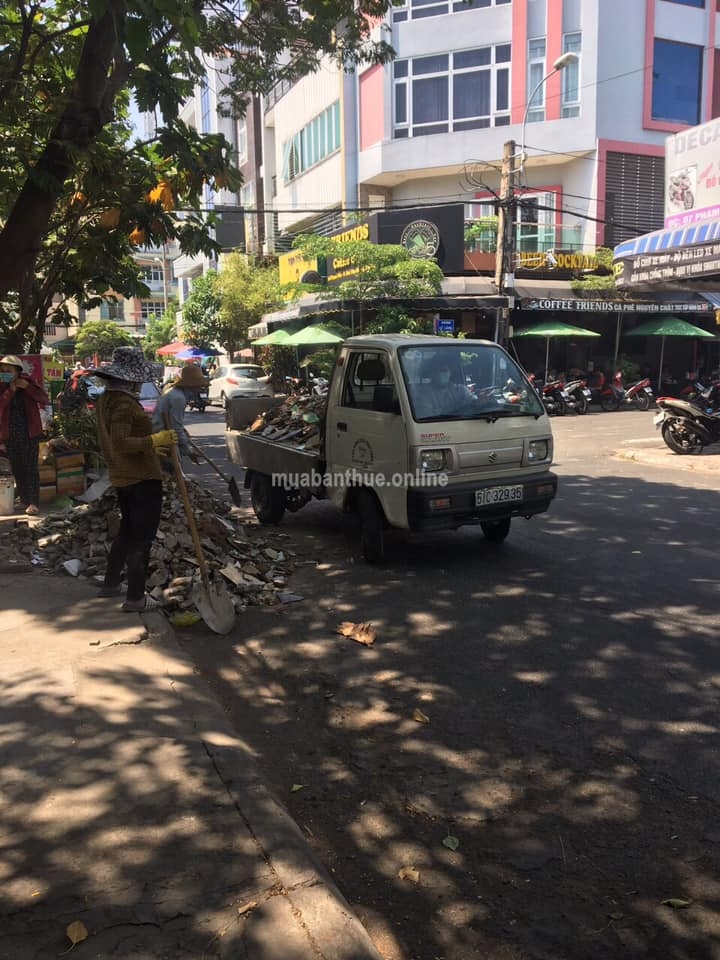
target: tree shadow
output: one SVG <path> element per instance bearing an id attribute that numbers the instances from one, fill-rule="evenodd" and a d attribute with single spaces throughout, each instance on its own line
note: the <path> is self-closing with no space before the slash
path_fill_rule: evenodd
<path id="1" fill-rule="evenodd" d="M 291 587 L 305 602 L 246 613 L 235 636 L 209 644 L 201 629 L 183 637 L 184 644 L 257 754 L 266 774 L 389 960 L 515 960 L 521 958 L 664 958 L 718 960 L 720 894 L 716 795 L 720 768 L 717 696 L 720 674 L 715 535 L 720 514 L 718 493 L 618 476 L 595 477 L 565 476 L 553 511 L 526 524 L 517 520 L 507 543 L 498 549 L 471 528 L 418 544 L 392 537 L 382 569 L 360 564 L 348 524 L 321 504 L 286 520 L 302 555 L 318 559 L 295 573 Z M 379 639 L 368 649 L 334 633 L 341 620 L 372 621 Z"/>

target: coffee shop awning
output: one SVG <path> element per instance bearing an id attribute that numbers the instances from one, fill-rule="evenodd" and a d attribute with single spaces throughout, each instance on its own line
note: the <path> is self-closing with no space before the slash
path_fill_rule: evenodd
<path id="1" fill-rule="evenodd" d="M 559 312 L 643 314 L 674 313 L 687 314 L 708 314 L 711 310 L 710 302 L 699 292 L 688 292 L 686 287 L 680 291 L 657 290 L 645 295 L 637 293 L 633 296 L 628 291 L 606 290 L 595 290 L 580 294 L 573 287 L 572 280 L 533 280 L 517 279 L 515 283 L 516 305 L 525 310 L 534 310 Z"/>
<path id="2" fill-rule="evenodd" d="M 720 287 L 720 218 L 687 226 L 654 231 L 623 242 L 614 248 L 613 255 L 616 285 L 622 289 L 631 289 L 635 291 L 672 290 L 717 291 Z"/>

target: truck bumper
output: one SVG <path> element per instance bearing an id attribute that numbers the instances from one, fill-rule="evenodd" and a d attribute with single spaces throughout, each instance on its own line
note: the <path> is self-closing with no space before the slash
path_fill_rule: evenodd
<path id="1" fill-rule="evenodd" d="M 412 531 L 427 531 L 456 528 L 463 525 L 472 524 L 512 517 L 527 517 L 547 511 L 557 492 L 557 476 L 549 471 L 529 478 L 505 477 L 501 479 L 407 491 L 408 528 Z M 500 488 L 513 488 L 522 487 L 522 499 L 477 506 L 478 491 Z"/>

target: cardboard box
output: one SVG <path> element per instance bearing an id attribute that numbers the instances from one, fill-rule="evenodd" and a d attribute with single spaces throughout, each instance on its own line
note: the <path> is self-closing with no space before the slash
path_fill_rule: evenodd
<path id="1" fill-rule="evenodd" d="M 85 463 L 85 457 L 83 453 L 77 452 L 64 452 L 55 454 L 55 465 L 58 472 L 70 470 L 84 469 Z"/>
<path id="2" fill-rule="evenodd" d="M 57 498 L 57 492 L 55 484 L 41 484 L 40 489 L 40 503 L 46 503 L 51 502 Z"/>
<path id="3" fill-rule="evenodd" d="M 85 488 L 85 479 L 84 472 L 80 471 L 75 473 L 69 473 L 66 475 L 58 475 L 56 483 L 56 487 L 58 495 L 84 492 Z"/>
<path id="4" fill-rule="evenodd" d="M 41 465 L 39 468 L 40 484 L 50 484 L 54 485 L 56 480 L 56 469 L 54 464 L 49 464 L 45 465 Z"/>

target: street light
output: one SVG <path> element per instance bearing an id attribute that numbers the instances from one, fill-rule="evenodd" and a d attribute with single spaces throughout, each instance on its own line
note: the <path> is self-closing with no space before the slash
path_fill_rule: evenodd
<path id="1" fill-rule="evenodd" d="M 568 66 L 578 61 L 578 56 L 575 52 L 569 51 L 556 59 L 553 64 L 553 69 L 537 83 L 528 100 L 526 106 L 522 125 L 521 138 L 521 147 L 519 156 L 520 162 L 520 172 L 521 178 L 524 173 L 525 161 L 525 153 L 526 129 L 528 117 L 534 98 L 543 85 L 556 73 Z"/>

